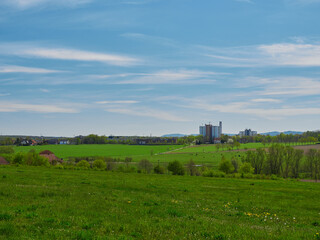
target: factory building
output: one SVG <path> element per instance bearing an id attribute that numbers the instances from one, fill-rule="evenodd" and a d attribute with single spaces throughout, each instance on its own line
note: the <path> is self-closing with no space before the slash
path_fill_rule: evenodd
<path id="1" fill-rule="evenodd" d="M 207 143 L 214 143 L 219 142 L 221 137 L 222 131 L 222 123 L 220 120 L 219 125 L 220 126 L 214 126 L 210 124 L 205 124 L 204 126 L 200 126 L 199 129 L 199 133 L 204 137 L 204 141 Z"/>

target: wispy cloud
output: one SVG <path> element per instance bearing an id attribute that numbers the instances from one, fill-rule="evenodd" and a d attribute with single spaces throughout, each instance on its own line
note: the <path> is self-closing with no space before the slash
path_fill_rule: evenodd
<path id="1" fill-rule="evenodd" d="M 222 73 L 210 72 L 195 70 L 163 70 L 158 72 L 150 73 L 143 73 L 133 74 L 129 77 L 125 75 L 122 76 L 127 79 L 120 80 L 116 83 L 121 84 L 203 84 L 214 83 L 215 81 L 213 78 L 218 75 L 226 75 L 226 73 Z"/>
<path id="2" fill-rule="evenodd" d="M 8 96 L 12 95 L 9 93 L 0 93 L 0 97 Z"/>
<path id="3" fill-rule="evenodd" d="M 120 54 L 112 54 L 80 50 L 76 49 L 66 48 L 58 48 L 38 47 L 28 43 L 0 43 L 0 53 L 8 55 L 14 55 L 22 57 L 30 57 L 48 59 L 75 61 L 100 62 L 112 65 L 123 66 L 127 66 L 136 65 L 141 63 L 141 59 L 136 58 L 122 55 Z"/>
<path id="4" fill-rule="evenodd" d="M 77 109 L 73 108 L 69 108 L 53 105 L 49 105 L 29 104 L 22 103 L 6 102 L 0 102 L 0 112 L 27 112 L 46 113 L 76 113 L 80 112 Z"/>
<path id="5" fill-rule="evenodd" d="M 266 98 L 260 98 L 258 99 L 254 99 L 250 100 L 253 102 L 260 103 L 278 103 L 282 101 L 278 99 Z"/>
<path id="6" fill-rule="evenodd" d="M 253 0 L 236 0 L 234 1 L 240 2 L 249 3 L 253 3 Z"/>
<path id="7" fill-rule="evenodd" d="M 238 114 L 242 114 L 256 116 L 267 119 L 273 120 L 280 119 L 286 117 L 296 116 L 303 115 L 320 115 L 320 108 L 314 107 L 299 108 L 295 107 L 287 106 L 275 106 L 263 107 L 258 105 L 258 103 L 250 102 L 234 102 L 222 104 L 213 104 L 200 100 L 195 99 L 191 100 L 189 98 L 188 103 L 184 104 L 185 107 L 190 108 L 199 109 L 210 112 L 216 112 Z"/>
<path id="8" fill-rule="evenodd" d="M 188 122 L 189 120 L 176 115 L 169 112 L 154 109 L 140 108 L 134 108 L 136 109 L 128 108 L 108 108 L 110 109 L 106 109 L 105 111 L 113 113 L 116 113 L 128 115 L 142 117 L 148 117 L 163 120 L 177 122 Z"/>
<path id="9" fill-rule="evenodd" d="M 139 101 L 131 100 L 118 100 L 114 101 L 101 101 L 95 102 L 98 104 L 134 104 L 139 103 Z"/>
<path id="10" fill-rule="evenodd" d="M 14 7 L 22 10 L 38 6 L 61 6 L 76 7 L 76 6 L 92 2 L 93 0 L 53 0 L 55 1 L 47 0 L 5 0 L 1 3 L 9 6 Z"/>
<path id="11" fill-rule="evenodd" d="M 250 46 L 229 48 L 213 48 L 201 46 L 201 48 L 207 52 L 202 55 L 211 58 L 211 64 L 213 65 L 231 67 L 257 67 L 280 66 L 310 67 L 316 67 L 320 66 L 320 44 L 285 43 L 276 43 L 278 44 Z"/>
<path id="12" fill-rule="evenodd" d="M 19 66 L 0 66 L 0 73 L 22 73 L 39 74 L 54 73 L 58 73 L 63 71 L 54 70 L 39 68 L 35 68 Z"/>

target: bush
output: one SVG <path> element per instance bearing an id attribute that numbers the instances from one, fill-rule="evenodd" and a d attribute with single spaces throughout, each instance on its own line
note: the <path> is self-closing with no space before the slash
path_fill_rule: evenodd
<path id="1" fill-rule="evenodd" d="M 159 165 L 157 165 L 154 169 L 154 173 L 159 174 L 164 174 L 165 173 L 165 169 Z"/>
<path id="2" fill-rule="evenodd" d="M 241 173 L 247 174 L 251 173 L 251 175 L 254 171 L 254 169 L 249 162 L 246 162 L 242 164 L 239 171 Z"/>
<path id="3" fill-rule="evenodd" d="M 223 172 L 211 170 L 206 170 L 208 171 L 203 172 L 203 176 L 206 177 L 219 177 L 217 178 L 221 177 L 225 177 L 225 173 Z"/>
<path id="4" fill-rule="evenodd" d="M 219 170 L 227 174 L 233 173 L 234 171 L 234 167 L 230 161 L 224 158 L 226 157 L 223 156 L 221 161 L 219 165 Z"/>
<path id="5" fill-rule="evenodd" d="M 107 164 L 103 160 L 99 159 L 100 160 L 96 160 L 94 161 L 92 166 L 94 167 L 92 168 L 96 168 L 101 170 L 105 170 L 107 168 Z"/>
<path id="6" fill-rule="evenodd" d="M 48 159 L 44 157 L 39 156 L 35 151 L 31 151 L 27 153 L 22 153 L 20 152 L 14 155 L 14 156 L 12 159 L 12 164 L 20 164 L 34 166 L 48 166 L 50 165 Z"/>
<path id="7" fill-rule="evenodd" d="M 187 170 L 190 176 L 199 176 L 200 174 L 195 163 L 194 163 L 191 159 L 187 165 Z"/>
<path id="8" fill-rule="evenodd" d="M 90 168 L 90 164 L 85 160 L 80 160 L 82 161 L 78 162 L 76 166 L 78 167 L 87 169 Z"/>
<path id="9" fill-rule="evenodd" d="M 142 160 L 138 163 L 138 169 L 143 173 L 151 173 L 152 169 L 153 169 L 153 165 L 152 164 L 149 160 L 144 159 Z"/>
<path id="10" fill-rule="evenodd" d="M 0 154 L 13 154 L 14 152 L 14 148 L 9 146 L 1 146 L 0 149 Z"/>
<path id="11" fill-rule="evenodd" d="M 168 166 L 168 170 L 171 171 L 173 175 L 184 175 L 185 173 L 185 171 L 182 164 L 178 161 L 172 161 L 174 162 L 170 162 Z"/>

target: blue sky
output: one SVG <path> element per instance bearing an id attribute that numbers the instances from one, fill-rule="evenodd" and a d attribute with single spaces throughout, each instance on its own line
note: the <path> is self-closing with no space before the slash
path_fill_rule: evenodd
<path id="1" fill-rule="evenodd" d="M 320 0 L 130 0 L 0 0 L 0 134 L 15 134 L 62 136 L 86 135 L 92 133 L 103 135 L 160 135 L 170 133 L 198 134 L 198 126 L 202 123 L 223 121 L 223 133 L 236 133 L 245 128 L 250 128 L 259 132 L 294 130 L 306 131 L 319 129 L 320 111 Z"/>

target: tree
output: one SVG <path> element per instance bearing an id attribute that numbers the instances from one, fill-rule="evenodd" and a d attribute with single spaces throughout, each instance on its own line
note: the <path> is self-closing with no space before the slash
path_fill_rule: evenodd
<path id="1" fill-rule="evenodd" d="M 132 162 L 132 158 L 130 157 L 125 157 L 125 160 L 124 161 L 128 169 L 129 166 L 129 162 L 130 164 Z"/>
<path id="2" fill-rule="evenodd" d="M 172 172 L 173 175 L 184 175 L 185 173 L 185 171 L 183 165 L 178 161 L 172 161 L 174 162 L 170 162 L 168 165 L 168 169 L 171 173 Z"/>
<path id="3" fill-rule="evenodd" d="M 234 168 L 234 167 L 230 161 L 228 160 L 223 156 L 221 161 L 219 165 L 219 170 L 226 173 L 227 174 L 233 173 L 235 169 Z"/>
<path id="4" fill-rule="evenodd" d="M 87 169 L 90 168 L 90 164 L 85 160 L 81 160 L 81 161 L 77 163 L 77 167 L 83 168 Z"/>
<path id="5" fill-rule="evenodd" d="M 102 169 L 100 170 L 105 170 L 107 167 L 107 165 L 105 161 L 101 159 L 96 160 L 94 161 L 92 166 L 94 167 L 92 168 Z"/>
<path id="6" fill-rule="evenodd" d="M 270 147 L 269 148 L 269 152 L 267 156 L 266 167 L 267 167 L 266 170 L 268 174 L 272 174 L 279 175 L 281 171 L 282 167 L 283 160 L 284 148 L 283 146 L 278 144 L 275 144 Z"/>
<path id="7" fill-rule="evenodd" d="M 138 164 L 138 169 L 143 172 L 146 173 L 151 173 L 152 169 L 153 169 L 153 165 L 152 164 L 149 160 L 145 159 L 142 159 Z"/>
<path id="8" fill-rule="evenodd" d="M 245 163 L 241 165 L 239 172 L 242 173 L 254 173 L 254 169 L 249 162 L 245 162 Z"/>
<path id="9" fill-rule="evenodd" d="M 303 150 L 295 149 L 292 163 L 292 174 L 294 178 L 298 178 L 299 174 L 299 173 L 301 162 L 303 158 L 303 154 L 304 154 Z"/>
<path id="10" fill-rule="evenodd" d="M 157 165 L 156 167 L 155 165 L 154 172 L 154 173 L 159 174 L 164 174 L 165 173 L 165 169 L 159 165 Z"/>
<path id="11" fill-rule="evenodd" d="M 190 176 L 194 176 L 199 174 L 196 166 L 194 162 L 192 161 L 194 160 L 190 160 L 188 164 L 187 165 L 187 170 Z"/>

